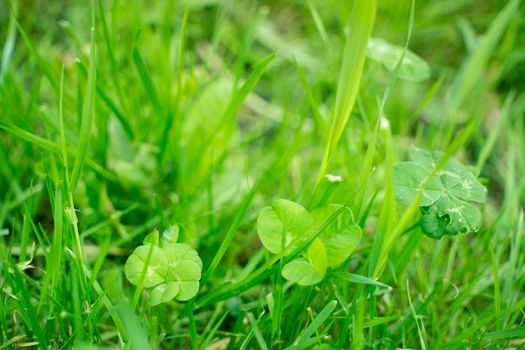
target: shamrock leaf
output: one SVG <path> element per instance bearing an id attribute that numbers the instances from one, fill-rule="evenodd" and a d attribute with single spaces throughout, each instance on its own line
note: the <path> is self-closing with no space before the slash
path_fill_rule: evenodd
<path id="1" fill-rule="evenodd" d="M 375 38 L 370 38 L 368 42 L 367 57 L 383 64 L 386 69 L 393 71 L 399 59 L 403 53 L 404 48 L 393 45 L 381 39 Z M 427 62 L 408 49 L 406 52 L 398 73 L 399 78 L 408 81 L 414 82 L 423 81 L 429 78 L 431 74 L 430 68 Z"/>
<path id="2" fill-rule="evenodd" d="M 175 282 L 167 282 L 169 283 L 164 283 L 157 286 L 151 291 L 149 302 L 150 306 L 154 306 L 164 302 L 166 302 L 176 297 L 180 290 L 180 285 Z"/>
<path id="3" fill-rule="evenodd" d="M 323 229 L 320 236 L 327 252 L 328 266 L 337 266 L 347 259 L 356 248 L 361 238 L 361 228 L 355 222 L 351 210 L 345 207 L 342 211 L 328 226 Z M 312 212 L 316 227 L 320 226 L 344 206 L 337 204 L 331 204 L 324 207 L 314 209 Z"/>
<path id="4" fill-rule="evenodd" d="M 310 230 L 313 220 L 311 214 L 303 207 L 291 201 L 282 199 L 279 199 L 274 201 L 271 207 L 265 207 L 258 217 L 257 226 L 257 231 L 263 245 L 267 249 L 274 254 L 278 254 L 296 238 L 305 237 Z"/>
<path id="5" fill-rule="evenodd" d="M 328 263 L 327 251 L 322 241 L 317 237 L 310 245 L 304 255 L 306 259 L 310 262 L 317 273 L 321 278 L 325 276 Z"/>
<path id="6" fill-rule="evenodd" d="M 138 285 L 144 268 L 146 267 L 146 271 L 142 286 L 146 288 L 152 287 L 164 282 L 167 271 L 168 259 L 164 251 L 157 246 L 150 244 L 146 244 L 136 248 L 125 264 L 125 274 L 128 280 L 134 285 Z M 148 261 L 147 267 L 145 266 Z"/>
<path id="7" fill-rule="evenodd" d="M 409 203 L 413 200 L 417 193 L 421 190 L 422 194 L 420 205 L 422 215 L 420 225 L 423 232 L 430 237 L 438 239 L 445 235 L 455 235 L 478 231 L 481 225 L 481 214 L 478 208 L 469 202 L 482 203 L 486 201 L 486 189 L 467 168 L 456 159 L 452 158 L 430 179 L 425 183 L 426 178 L 432 174 L 443 153 L 438 151 L 430 152 L 413 147 L 409 153 L 411 161 L 398 163 L 394 167 L 394 181 L 396 197 L 402 202 Z"/>
<path id="8" fill-rule="evenodd" d="M 312 285 L 318 283 L 322 280 L 324 276 L 321 276 L 315 268 L 307 259 L 303 258 L 298 258 L 293 260 L 289 263 L 284 266 L 282 270 L 282 276 L 288 280 L 292 282 L 296 283 L 302 286 L 307 286 Z"/>
<path id="9" fill-rule="evenodd" d="M 142 276 L 145 267 L 145 275 L 142 286 L 146 288 L 155 287 L 151 292 L 149 302 L 151 306 L 168 301 L 174 298 L 180 301 L 185 301 L 191 299 L 198 291 L 202 268 L 202 262 L 196 251 L 187 244 L 172 243 L 172 240 L 163 240 L 162 246 L 158 247 L 159 241 L 159 235 L 156 231 L 146 237 L 144 241 L 145 244 L 136 248 L 125 264 L 125 274 L 129 281 L 134 285 L 138 285 Z"/>
<path id="10" fill-rule="evenodd" d="M 176 282 L 179 286 L 180 290 L 176 297 L 177 300 L 183 301 L 191 299 L 198 291 L 200 277 L 201 279 L 202 262 L 196 251 L 192 249 L 190 245 L 175 243 L 165 246 L 163 249 L 167 256 L 168 264 L 166 279 L 171 282 Z"/>
<path id="11" fill-rule="evenodd" d="M 361 228 L 355 223 L 350 209 L 341 205 L 335 204 L 315 209 L 311 213 L 298 204 L 287 200 L 280 199 L 274 201 L 271 207 L 264 208 L 258 217 L 257 226 L 257 231 L 264 247 L 273 253 L 278 254 L 292 243 L 304 242 L 322 226 L 322 230 L 304 252 L 302 257 L 293 260 L 284 266 L 282 274 L 286 279 L 304 286 L 318 283 L 324 278 L 327 268 L 337 266 L 347 259 L 356 247 L 361 237 Z M 331 222 L 325 226 L 326 222 L 332 218 Z"/>

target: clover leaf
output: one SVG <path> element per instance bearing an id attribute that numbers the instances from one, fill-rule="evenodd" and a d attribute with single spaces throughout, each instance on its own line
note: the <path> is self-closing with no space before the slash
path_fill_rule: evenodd
<path id="1" fill-rule="evenodd" d="M 176 297 L 177 300 L 183 301 L 191 299 L 198 291 L 200 277 L 201 279 L 202 262 L 198 255 L 198 253 L 187 244 L 174 243 L 164 246 L 163 249 L 167 256 L 168 262 L 168 267 L 166 277 L 168 281 L 176 282 L 179 286 L 180 290 Z"/>
<path id="2" fill-rule="evenodd" d="M 125 265 L 125 274 L 127 278 L 132 284 L 137 285 L 146 266 L 146 271 L 143 283 L 143 287 L 147 288 L 156 286 L 164 281 L 167 270 L 167 264 L 168 260 L 164 251 L 160 248 L 151 244 L 144 244 L 144 245 L 137 247 L 127 261 Z M 148 259 L 148 254 L 151 257 Z"/>
<path id="3" fill-rule="evenodd" d="M 327 252 L 328 266 L 332 267 L 340 264 L 348 258 L 358 245 L 362 234 L 361 228 L 355 223 L 352 212 L 349 208 L 345 207 L 342 212 L 328 226 L 323 229 L 320 236 Z M 331 204 L 324 207 L 314 209 L 312 212 L 316 227 L 320 226 L 333 215 L 344 207 L 340 204 Z"/>
<path id="4" fill-rule="evenodd" d="M 311 229 L 313 219 L 310 213 L 303 207 L 291 201 L 282 199 L 278 199 L 273 202 L 271 207 L 265 207 L 258 217 L 257 226 L 258 234 L 264 247 L 274 254 L 278 254 L 291 243 L 294 238 L 306 237 L 307 232 Z"/>
<path id="5" fill-rule="evenodd" d="M 298 258 L 293 260 L 289 263 L 284 266 L 282 270 L 282 276 L 288 280 L 292 282 L 296 283 L 302 286 L 307 286 L 312 285 L 318 283 L 322 280 L 324 276 L 319 275 L 315 268 L 307 259 L 303 258 Z"/>
<path id="6" fill-rule="evenodd" d="M 425 183 L 426 179 L 432 174 L 443 153 L 439 151 L 430 152 L 413 147 L 409 150 L 410 161 L 397 163 L 394 167 L 394 176 L 395 194 L 399 201 L 409 204 L 421 189 L 422 196 L 420 202 L 421 218 L 420 225 L 422 232 L 430 237 L 439 239 L 445 235 L 465 234 L 478 231 L 481 225 L 481 214 L 479 209 L 469 202 L 485 203 L 487 190 L 465 166 L 455 158 L 451 158 L 434 176 Z"/>
<path id="7" fill-rule="evenodd" d="M 176 282 L 170 282 L 166 283 L 163 283 L 155 287 L 151 292 L 149 302 L 150 306 L 154 306 L 159 304 L 165 302 L 169 301 L 176 297 L 180 290 L 180 285 Z"/>
<path id="8" fill-rule="evenodd" d="M 305 250 L 302 257 L 296 258 L 283 267 L 282 274 L 286 279 L 303 286 L 316 284 L 324 278 L 328 267 L 335 267 L 347 259 L 356 247 L 361 237 L 361 229 L 354 221 L 353 215 L 349 208 L 336 204 L 314 209 L 311 213 L 297 203 L 282 199 L 274 200 L 272 207 L 267 207 L 262 210 L 257 221 L 257 231 L 263 245 L 266 249 L 275 254 L 280 253 L 292 244 L 297 244 L 306 240 L 335 215 L 335 219 L 325 226 L 319 234 Z"/>
<path id="9" fill-rule="evenodd" d="M 202 262 L 197 252 L 190 245 L 173 242 L 172 236 L 168 239 L 164 239 L 160 243 L 158 231 L 154 231 L 144 239 L 144 244 L 136 248 L 125 264 L 125 273 L 127 278 L 132 284 L 137 285 L 142 282 L 142 286 L 146 288 L 154 287 L 150 295 L 149 303 L 151 306 L 174 299 L 181 301 L 185 301 L 191 299 L 198 291 L 202 268 Z"/>
<path id="10" fill-rule="evenodd" d="M 399 59 L 403 53 L 404 48 L 390 44 L 382 39 L 376 38 L 370 38 L 368 42 L 367 57 L 383 64 L 386 69 L 393 71 Z M 429 78 L 431 74 L 431 70 L 427 62 L 410 50 L 406 50 L 403 60 L 398 73 L 399 78 L 407 81 L 414 82 L 423 81 Z"/>

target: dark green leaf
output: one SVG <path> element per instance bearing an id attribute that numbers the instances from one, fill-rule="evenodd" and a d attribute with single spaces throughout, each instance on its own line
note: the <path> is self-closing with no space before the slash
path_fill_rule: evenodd
<path id="1" fill-rule="evenodd" d="M 443 153 L 438 151 L 430 152 L 413 147 L 410 151 L 411 161 L 398 163 L 394 167 L 394 180 L 396 197 L 402 202 L 410 203 L 419 191 L 423 192 L 420 204 L 422 216 L 420 223 L 423 233 L 433 238 L 440 238 L 445 235 L 455 235 L 478 231 L 481 225 L 481 213 L 477 207 L 468 202 L 472 201 L 482 203 L 486 201 L 486 189 L 467 168 L 454 158 L 449 159 L 443 167 L 432 178 L 428 179 L 433 173 Z"/>

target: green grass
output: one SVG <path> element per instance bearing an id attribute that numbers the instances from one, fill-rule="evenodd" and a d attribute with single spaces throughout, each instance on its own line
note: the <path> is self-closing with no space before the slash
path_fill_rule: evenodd
<path id="1" fill-rule="evenodd" d="M 0 0 L 0 349 L 23 347 L 38 349 L 354 349 L 374 348 L 461 349 L 525 349 L 525 177 L 525 7 L 519 0 L 473 1 L 255 1 L 44 1 Z M 395 195 L 394 164 L 407 160 L 410 147 L 444 151 L 444 158 L 457 157 L 488 187 L 488 201 L 479 206 L 483 219 L 479 232 L 434 240 L 421 233 L 418 196 L 409 205 L 399 202 Z M 358 247 L 343 264 L 328 269 L 321 283 L 303 287 L 285 280 L 280 271 L 301 255 L 341 213 L 341 209 L 310 232 L 307 238 L 275 255 L 264 249 L 256 231 L 258 214 L 278 198 L 294 201 L 310 211 L 334 202 L 349 207 L 363 232 Z M 135 248 L 156 228 L 161 234 L 172 226 L 179 229 L 179 242 L 191 245 L 203 261 L 199 292 L 191 299 L 149 306 L 150 288 L 142 288 L 150 259 L 149 254 L 137 287 L 125 279 L 124 264 Z M 399 47 L 399 57 L 384 65 L 370 58 L 366 48 L 370 36 Z M 430 66 L 430 79 L 406 75 L 412 51 Z"/>

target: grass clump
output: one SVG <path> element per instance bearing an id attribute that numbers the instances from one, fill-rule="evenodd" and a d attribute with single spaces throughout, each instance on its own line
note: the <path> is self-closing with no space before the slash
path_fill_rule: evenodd
<path id="1" fill-rule="evenodd" d="M 519 0 L 480 2 L 318 1 L 113 1 L 31 2 L 0 0 L 0 195 L 0 350 L 21 347 L 45 349 L 170 349 L 523 348 L 525 295 L 525 179 L 525 155 L 524 32 L 523 7 Z"/>

